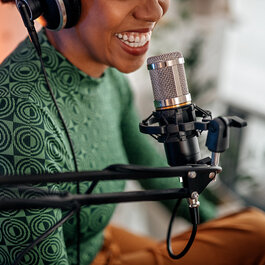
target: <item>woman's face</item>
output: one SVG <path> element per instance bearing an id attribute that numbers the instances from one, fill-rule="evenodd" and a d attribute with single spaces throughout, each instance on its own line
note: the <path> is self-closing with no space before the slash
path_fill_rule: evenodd
<path id="1" fill-rule="evenodd" d="M 147 51 L 152 31 L 157 23 L 167 10 L 169 5 L 169 0 L 82 0 L 82 11 L 81 18 L 75 29 L 77 35 L 77 39 L 80 43 L 85 56 L 91 58 L 91 62 L 96 67 L 101 65 L 114 67 L 122 72 L 127 73 L 134 71 L 142 65 L 145 59 L 145 55 Z"/>

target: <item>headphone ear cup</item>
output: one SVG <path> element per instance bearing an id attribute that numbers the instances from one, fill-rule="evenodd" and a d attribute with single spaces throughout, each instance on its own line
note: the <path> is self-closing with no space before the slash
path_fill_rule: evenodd
<path id="1" fill-rule="evenodd" d="M 65 27 L 66 28 L 70 28 L 77 24 L 78 20 L 79 21 L 81 14 L 81 0 L 64 0 L 66 9 L 67 17 L 67 21 Z"/>
<path id="2" fill-rule="evenodd" d="M 45 0 L 43 3 L 43 9 L 44 11 L 42 16 L 43 16 L 46 22 L 45 28 L 46 27 L 52 30 L 59 30 L 63 28 L 69 28 L 75 26 L 78 21 L 80 17 L 81 13 L 81 0 Z"/>

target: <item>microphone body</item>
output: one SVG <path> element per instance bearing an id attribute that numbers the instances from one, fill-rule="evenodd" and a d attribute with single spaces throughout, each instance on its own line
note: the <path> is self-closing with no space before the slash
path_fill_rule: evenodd
<path id="1" fill-rule="evenodd" d="M 148 58 L 147 62 L 153 89 L 154 97 L 154 103 L 156 110 L 155 114 L 158 119 L 159 126 L 163 126 L 166 125 L 168 129 L 171 125 L 180 129 L 167 132 L 166 136 L 162 138 L 168 162 L 169 166 L 180 166 L 188 164 L 195 164 L 201 158 L 197 131 L 191 128 L 190 130 L 182 129 L 182 125 L 192 123 L 196 120 L 195 109 L 193 104 L 191 104 L 191 96 L 188 89 L 184 66 L 184 59 L 181 53 L 175 52 Z"/>

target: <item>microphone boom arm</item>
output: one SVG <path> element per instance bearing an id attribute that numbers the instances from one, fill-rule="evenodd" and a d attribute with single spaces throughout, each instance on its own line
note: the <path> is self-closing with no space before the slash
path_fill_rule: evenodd
<path id="1" fill-rule="evenodd" d="M 49 174 L 45 178 L 45 175 L 25 176 L 0 176 L 0 183 L 3 187 L 21 184 L 32 184 L 32 179 L 36 179 L 34 183 L 61 182 L 81 181 L 90 180 L 96 180 L 106 181 L 112 179 L 142 179 L 168 177 L 182 177 L 186 184 L 184 188 L 180 188 L 159 190 L 153 190 L 137 191 L 97 194 L 75 195 L 68 193 L 49 194 L 33 199 L 14 199 L 0 198 L 0 210 L 36 208 L 49 207 L 53 208 L 70 209 L 77 204 L 80 205 L 87 205 L 113 203 L 143 201 L 155 201 L 182 198 L 191 198 L 194 192 L 201 193 L 213 179 L 214 176 L 222 171 L 221 167 L 205 165 L 193 165 L 178 167 L 152 168 L 133 165 L 112 165 L 102 171 L 80 172 Z M 69 174 L 73 174 L 70 179 Z M 20 187 L 25 189 L 25 185 Z"/>

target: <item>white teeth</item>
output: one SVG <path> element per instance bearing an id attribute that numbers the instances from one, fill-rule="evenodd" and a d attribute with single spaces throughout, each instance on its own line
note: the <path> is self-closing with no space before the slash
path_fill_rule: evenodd
<path id="1" fill-rule="evenodd" d="M 141 47 L 145 45 L 149 40 L 150 42 L 151 36 L 151 32 L 145 33 L 132 32 L 128 32 L 126 33 L 119 33 L 115 34 L 117 38 L 118 38 L 127 45 L 131 47 Z"/>
<path id="2" fill-rule="evenodd" d="M 132 35 L 129 36 L 129 41 L 132 42 L 134 42 L 134 36 Z"/>
<path id="3" fill-rule="evenodd" d="M 140 37 L 138 36 L 135 37 L 135 42 L 138 43 L 140 42 Z"/>

